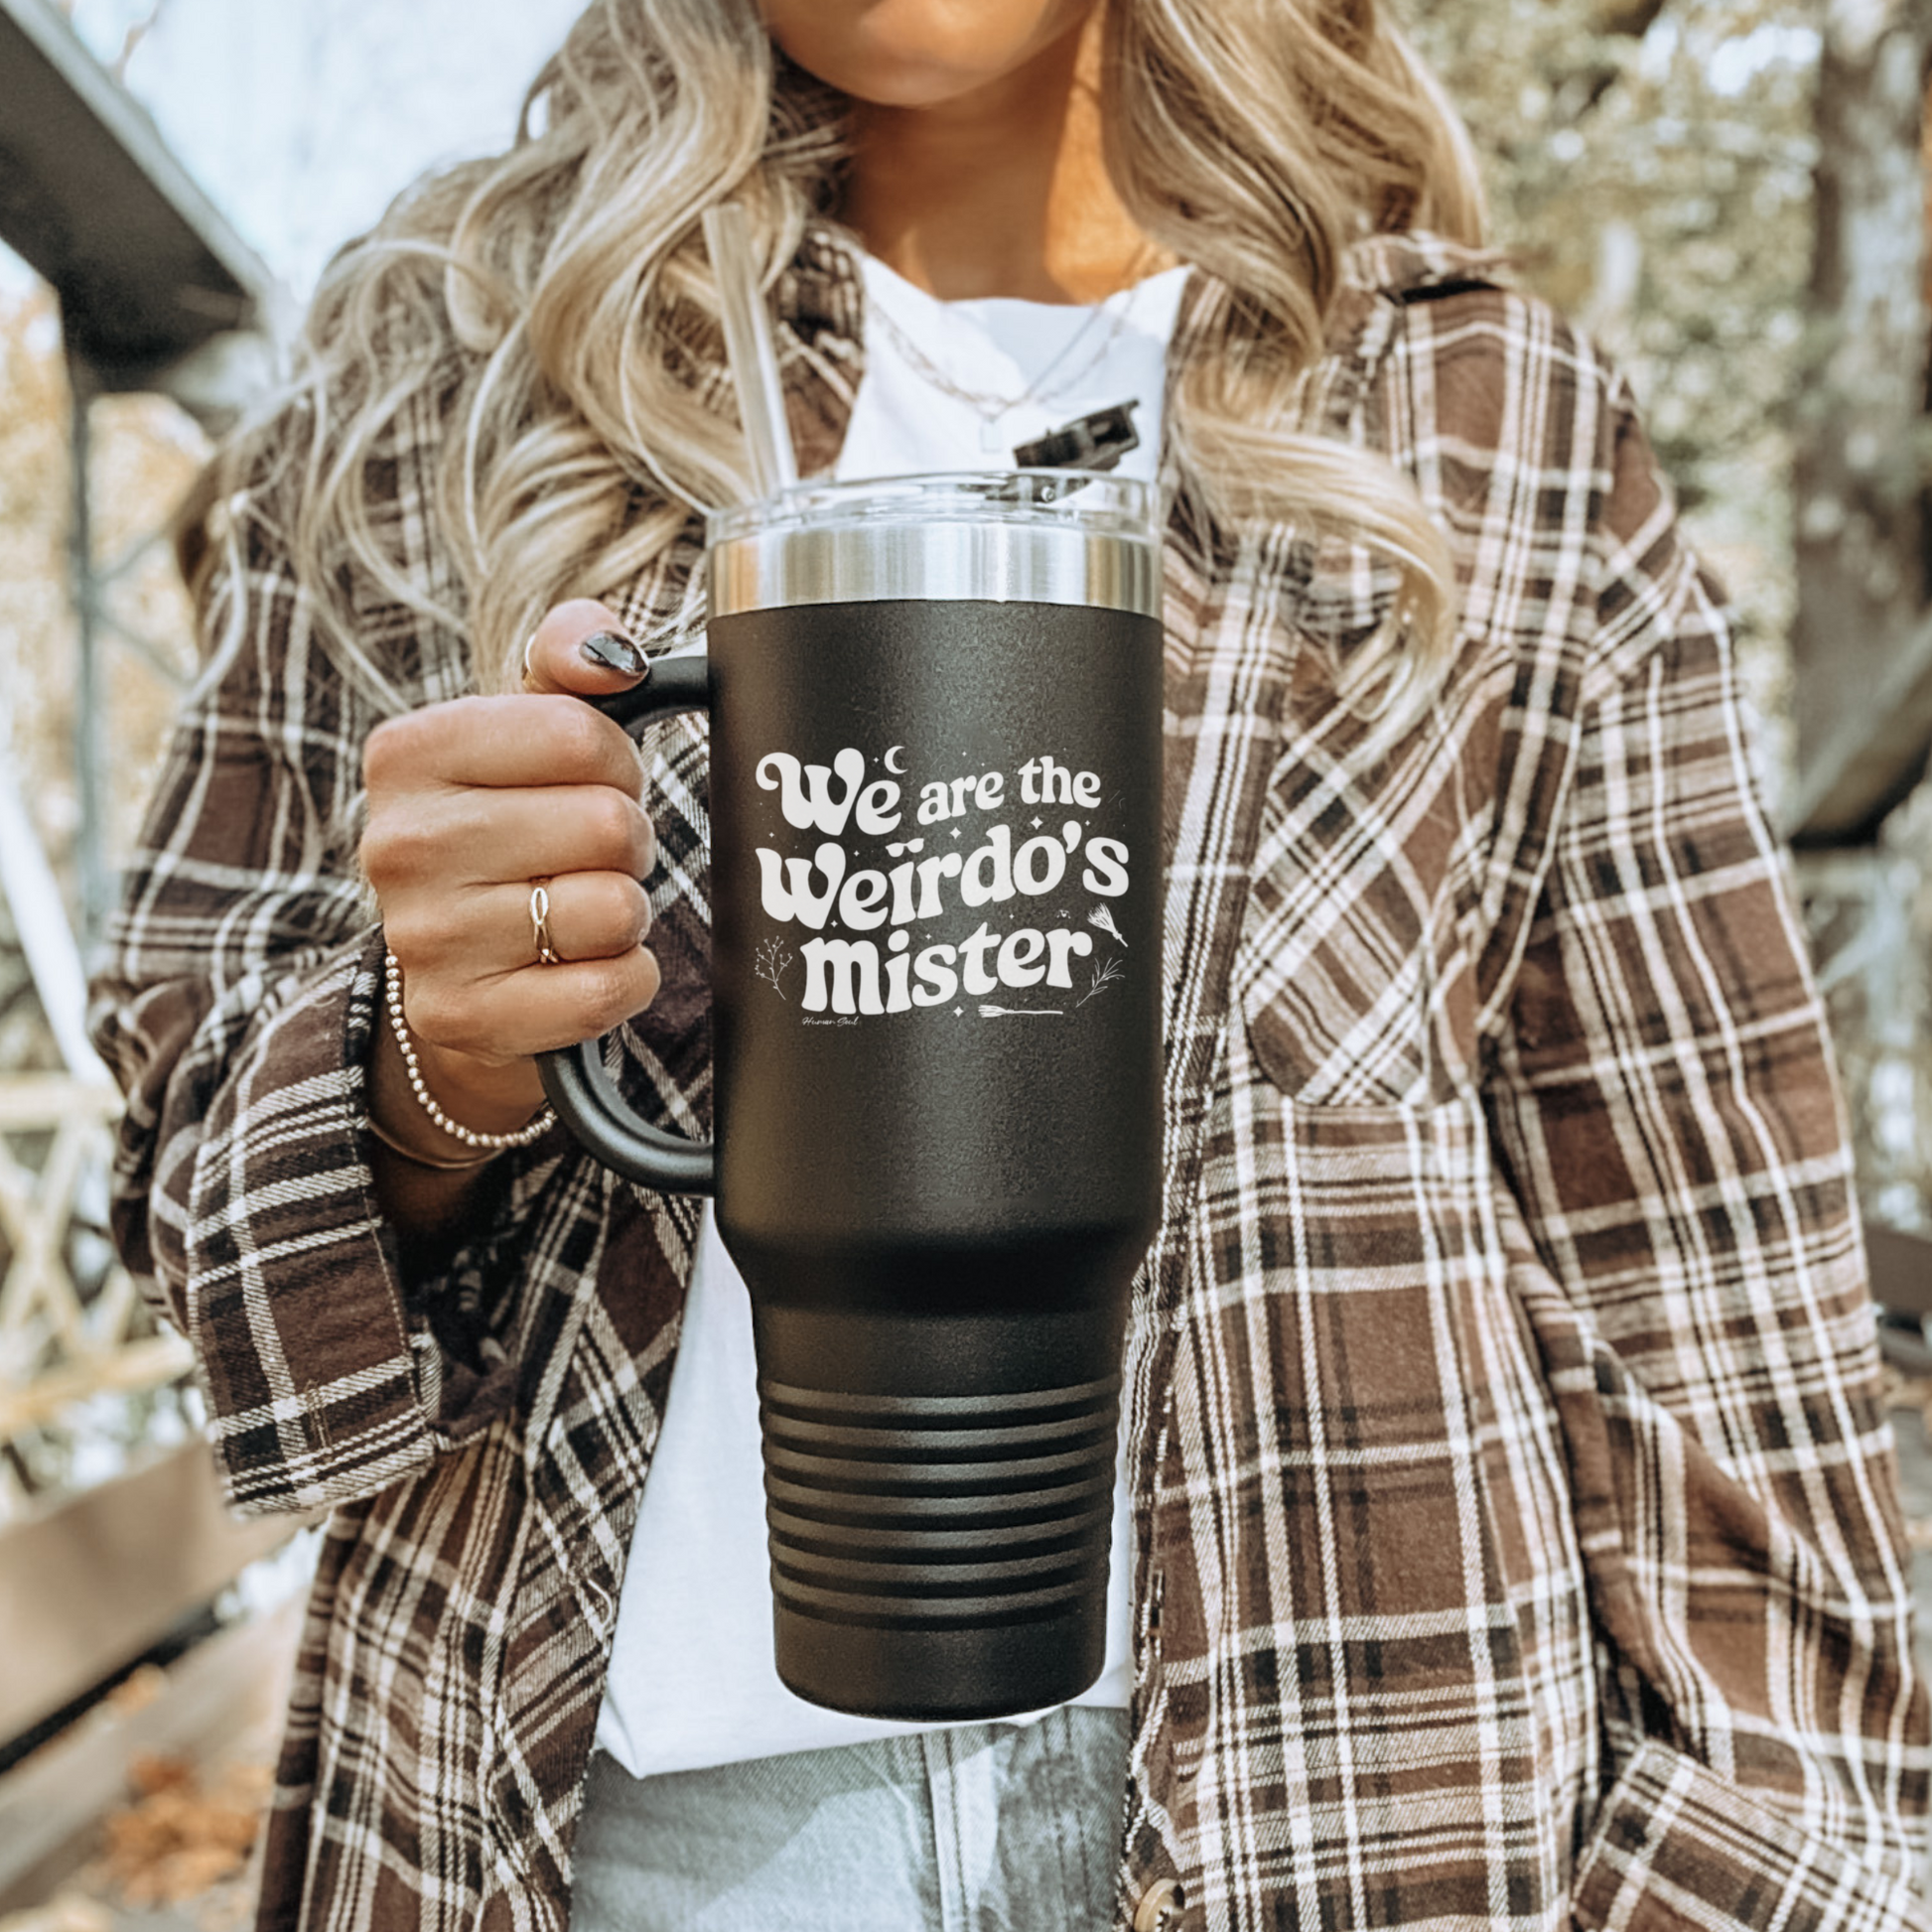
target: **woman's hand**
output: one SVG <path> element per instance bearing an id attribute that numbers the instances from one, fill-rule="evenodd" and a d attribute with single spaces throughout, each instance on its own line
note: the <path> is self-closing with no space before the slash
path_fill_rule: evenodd
<path id="1" fill-rule="evenodd" d="M 642 880 L 654 861 L 654 834 L 640 802 L 643 766 L 624 731 L 581 700 L 636 684 L 643 660 L 606 606 L 575 600 L 545 617 L 527 652 L 523 695 L 459 699 L 380 725 L 364 750 L 369 818 L 360 856 L 380 905 L 387 941 L 401 968 L 404 1010 L 428 1088 L 449 1116 L 480 1133 L 511 1131 L 534 1115 L 544 1098 L 532 1055 L 605 1033 L 649 1004 L 659 985 L 658 963 L 643 942 L 650 920 Z M 434 1161 L 465 1152 L 414 1103 L 387 1029 L 377 1046 L 372 1110 L 385 1132 Z M 548 893 L 548 936 L 559 963 L 541 964 L 531 901 L 538 881 Z"/>

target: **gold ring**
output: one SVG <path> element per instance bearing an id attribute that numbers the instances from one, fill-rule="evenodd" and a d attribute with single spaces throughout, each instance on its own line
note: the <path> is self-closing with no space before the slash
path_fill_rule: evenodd
<path id="1" fill-rule="evenodd" d="M 541 883 L 533 883 L 531 890 L 529 906 L 538 963 L 546 967 L 563 963 L 561 955 L 554 948 L 549 928 L 549 915 L 550 903 L 546 886 Z"/>

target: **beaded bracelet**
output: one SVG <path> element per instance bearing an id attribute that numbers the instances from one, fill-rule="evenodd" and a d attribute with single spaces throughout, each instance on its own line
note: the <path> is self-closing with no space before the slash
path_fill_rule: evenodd
<path id="1" fill-rule="evenodd" d="M 460 1160 L 446 1160 L 433 1157 L 414 1149 L 386 1130 L 371 1112 L 366 1118 L 366 1124 L 373 1137 L 405 1161 L 415 1166 L 438 1172 L 467 1172 L 489 1165 L 496 1157 L 496 1151 L 488 1151 Z"/>
<path id="2" fill-rule="evenodd" d="M 402 1057 L 408 1082 L 414 1097 L 435 1125 L 446 1135 L 471 1148 L 485 1149 L 493 1152 L 528 1147 L 540 1138 L 555 1121 L 554 1110 L 547 1104 L 536 1117 L 519 1129 L 503 1134 L 484 1134 L 463 1126 L 448 1115 L 429 1092 L 403 1012 L 401 965 L 392 952 L 386 955 L 386 1002 L 392 1030 Z"/>

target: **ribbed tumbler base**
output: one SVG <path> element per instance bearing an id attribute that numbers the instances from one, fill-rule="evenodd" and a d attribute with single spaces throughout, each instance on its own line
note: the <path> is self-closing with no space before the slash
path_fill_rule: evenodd
<path id="1" fill-rule="evenodd" d="M 1092 1685 L 1102 1669 L 1120 1383 L 1115 1375 L 1074 1385 L 1004 1393 L 892 1395 L 818 1391 L 767 1379 L 760 1382 L 778 1674 L 796 1694 L 822 1706 L 862 1715 L 912 1720 L 983 1720 L 1061 1704 Z"/>

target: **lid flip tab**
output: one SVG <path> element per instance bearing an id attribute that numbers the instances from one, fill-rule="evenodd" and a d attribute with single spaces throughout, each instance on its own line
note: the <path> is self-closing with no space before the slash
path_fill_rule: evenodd
<path id="1" fill-rule="evenodd" d="M 1018 468 L 1075 469 L 1102 472 L 1112 470 L 1128 452 L 1139 447 L 1140 441 L 1131 413 L 1139 407 L 1139 398 L 1092 412 L 1034 441 L 1014 448 L 1013 457 Z"/>

